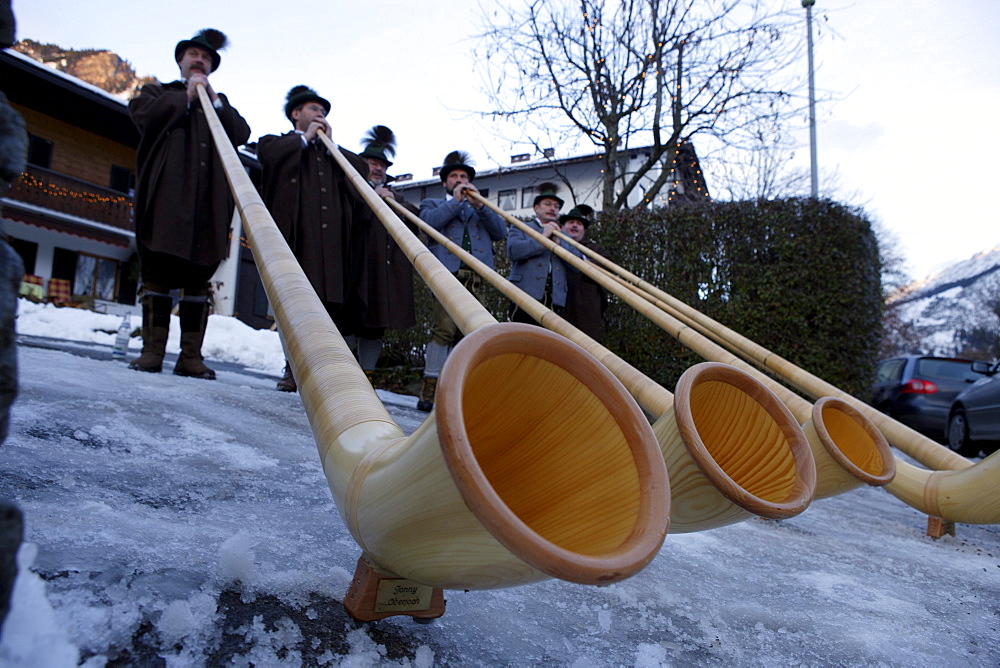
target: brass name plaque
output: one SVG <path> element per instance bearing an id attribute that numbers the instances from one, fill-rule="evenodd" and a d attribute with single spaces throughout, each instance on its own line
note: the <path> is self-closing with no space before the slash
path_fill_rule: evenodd
<path id="1" fill-rule="evenodd" d="M 431 586 L 421 585 L 407 580 L 397 579 L 384 579 L 379 582 L 374 608 L 375 612 L 396 612 L 425 610 L 429 609 L 433 590 Z"/>

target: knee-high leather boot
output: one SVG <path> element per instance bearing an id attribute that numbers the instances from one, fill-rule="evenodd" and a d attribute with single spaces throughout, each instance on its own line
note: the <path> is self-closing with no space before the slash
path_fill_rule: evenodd
<path id="1" fill-rule="evenodd" d="M 142 330 L 143 345 L 140 356 L 129 363 L 131 369 L 154 373 L 159 373 L 162 369 L 162 363 L 168 338 L 172 303 L 172 299 L 169 294 L 164 291 L 151 289 L 147 286 L 140 301 L 143 315 Z"/>
<path id="2" fill-rule="evenodd" d="M 181 330 L 181 337 L 180 341 L 181 351 L 174 369 L 174 374 L 184 376 L 206 379 L 216 379 L 216 373 L 204 364 L 201 350 L 208 318 L 208 296 L 185 296 L 179 303 L 179 314 Z"/>

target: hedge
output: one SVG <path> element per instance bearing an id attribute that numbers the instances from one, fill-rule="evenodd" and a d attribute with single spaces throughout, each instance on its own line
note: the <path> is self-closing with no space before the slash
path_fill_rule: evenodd
<path id="1" fill-rule="evenodd" d="M 739 202 L 602 214 L 587 234 L 598 240 L 617 263 L 735 331 L 840 388 L 863 398 L 867 393 L 878 352 L 882 311 L 879 254 L 873 228 L 862 212 L 830 201 L 803 198 L 777 201 Z M 681 373 L 702 359 L 676 343 L 672 337 L 618 298 L 611 298 L 604 344 L 666 388 L 673 390 Z M 388 332 L 381 366 L 423 367 L 422 352 L 430 328 L 431 298 L 428 289 L 416 278 L 418 323 L 413 329 Z M 506 301 L 490 287 L 489 308 L 500 321 L 506 320 Z M 497 270 L 505 276 L 509 265 L 501 243 L 497 249 Z"/>

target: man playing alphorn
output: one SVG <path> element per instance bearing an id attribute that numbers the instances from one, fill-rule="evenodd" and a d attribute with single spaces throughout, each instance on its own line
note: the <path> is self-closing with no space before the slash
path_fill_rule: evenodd
<path id="1" fill-rule="evenodd" d="M 370 380 L 381 352 L 385 329 L 406 329 L 416 324 L 412 265 L 406 255 L 381 223 L 375 221 L 368 230 L 363 273 L 360 278 L 359 292 L 364 296 L 365 310 L 357 335 L 357 348 L 356 355 L 360 365 Z M 388 186 L 395 178 L 387 174 L 387 169 L 393 164 L 390 159 L 395 155 L 396 138 L 393 132 L 386 126 L 378 125 L 371 128 L 362 141 L 364 147 L 359 156 L 369 165 L 368 182 L 379 196 L 392 198 L 416 215 L 419 210 Z M 416 232 L 412 224 L 404 220 L 405 224 Z"/>
<path id="2" fill-rule="evenodd" d="M 506 247 L 511 264 L 509 280 L 545 306 L 559 314 L 566 304 L 567 286 L 567 273 L 576 269 L 566 266 L 562 260 L 540 243 L 519 228 L 513 228 L 508 237 Z M 533 204 L 536 219 L 527 223 L 535 231 L 555 241 L 577 255 L 582 255 L 567 243 L 551 236 L 559 229 L 558 219 L 563 200 L 558 197 L 556 184 L 547 182 L 539 185 Z M 539 324 L 511 301 L 509 308 L 510 321 L 530 324 Z"/>
<path id="3" fill-rule="evenodd" d="M 250 127 L 224 95 L 213 90 L 208 78 L 221 64 L 220 50 L 228 43 L 225 35 L 216 29 L 204 29 L 191 39 L 179 41 L 174 50 L 181 77 L 175 82 L 146 84 L 129 104 L 129 113 L 141 136 L 137 152 L 137 180 L 135 196 L 135 225 L 142 284 L 143 344 L 141 356 L 130 363 L 132 369 L 160 373 L 169 330 L 172 301 L 170 289 L 183 290 L 179 306 L 181 352 L 174 369 L 174 374 L 214 380 L 215 372 L 204 364 L 201 352 L 209 310 L 209 281 L 221 261 L 227 256 L 234 204 L 196 88 L 204 85 L 228 137 L 234 146 L 245 144 L 250 134 Z"/>
<path id="4" fill-rule="evenodd" d="M 265 135 L 258 140 L 257 154 L 262 168 L 262 195 L 265 203 L 335 325 L 352 349 L 356 347 L 353 340 L 361 321 L 365 303 L 358 292 L 357 277 L 361 275 L 368 229 L 374 215 L 319 138 L 319 131 L 329 134 L 330 130 L 326 117 L 331 107 L 329 102 L 308 86 L 295 86 L 286 95 L 285 114 L 293 126 L 293 130 L 281 136 Z M 291 369 L 286 363 L 284 375 L 276 389 L 294 392 L 297 388 Z M 368 174 L 367 164 L 356 155 L 341 148 L 343 154 L 365 179 Z"/>
<path id="5" fill-rule="evenodd" d="M 453 151 L 447 155 L 438 173 L 447 195 L 444 199 L 429 198 L 421 201 L 419 217 L 493 269 L 493 242 L 503 240 L 507 234 L 506 224 L 500 216 L 481 203 L 472 201 L 466 196 L 466 192 L 479 192 L 472 182 L 475 177 L 475 170 L 465 152 Z M 461 337 L 456 324 L 441 304 L 435 298 L 432 337 L 426 347 L 424 377 L 417 408 L 429 412 L 433 407 L 437 378 L 451 348 Z M 482 279 L 439 244 L 431 240 L 427 247 L 481 303 L 485 301 L 486 289 Z"/>

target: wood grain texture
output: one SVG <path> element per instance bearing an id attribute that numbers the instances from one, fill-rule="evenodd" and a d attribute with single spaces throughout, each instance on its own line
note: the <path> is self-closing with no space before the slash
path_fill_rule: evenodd
<path id="1" fill-rule="evenodd" d="M 716 371 L 721 365 L 701 367 L 700 383 L 690 383 L 681 399 L 681 383 L 674 404 L 680 399 L 687 413 L 676 411 L 670 404 L 670 394 L 524 294 L 499 283 L 498 287 L 547 327 L 555 328 L 592 350 L 614 372 L 649 413 L 660 416 L 653 425 L 671 478 L 672 499 L 671 532 L 695 531 L 740 521 L 755 515 L 777 518 L 794 515 L 807 507 L 815 487 L 815 467 L 809 447 L 802 447 L 806 437 L 788 409 L 763 385 L 743 372 Z M 676 336 L 695 332 L 620 284 L 595 271 L 592 267 L 479 195 L 472 195 L 564 260 L 590 276 Z M 451 245 L 449 250 L 465 260 L 468 255 Z M 480 272 L 491 282 L 498 282 L 490 272 Z M 714 384 L 704 379 L 712 377 L 722 379 Z"/>
<path id="2" fill-rule="evenodd" d="M 614 263 L 598 256 L 589 249 L 581 248 L 606 268 L 607 272 L 619 277 L 639 293 L 647 295 L 662 309 L 702 334 L 741 354 L 814 399 L 832 396 L 847 402 L 880 430 L 891 444 L 932 469 L 959 469 L 971 466 L 971 462 L 923 435 L 888 417 L 867 404 L 785 360 L 772 352 L 735 332 Z"/>
<path id="3" fill-rule="evenodd" d="M 898 460 L 894 480 L 885 488 L 902 501 L 926 514 L 948 521 L 972 524 L 1000 524 L 1000 452 L 996 452 L 973 466 L 956 471 L 929 471 Z"/>
<path id="4" fill-rule="evenodd" d="M 670 473 L 673 493 L 671 532 L 684 532 L 719 526 L 743 519 L 750 514 L 773 519 L 787 518 L 804 511 L 812 499 L 816 484 L 814 459 L 804 434 L 785 406 L 773 394 L 748 375 L 728 365 L 706 362 L 692 367 L 683 374 L 676 387 L 674 420 L 680 435 L 687 445 L 685 452 L 664 453 Z M 669 428 L 658 421 L 654 428 L 658 433 Z"/>
<path id="5" fill-rule="evenodd" d="M 825 465 L 817 467 L 817 496 L 821 498 L 848 491 L 861 484 L 884 485 L 891 479 L 895 469 L 895 462 L 888 447 L 883 446 L 884 439 L 864 416 L 855 410 L 832 429 L 827 429 L 822 422 L 826 416 L 835 421 L 841 413 L 837 410 L 814 412 L 813 405 L 725 348 L 712 341 L 705 333 L 706 329 L 692 316 L 698 312 L 689 308 L 681 310 L 660 298 L 662 291 L 645 290 L 617 275 L 617 271 L 646 286 L 644 282 L 615 264 L 570 239 L 574 245 L 587 253 L 596 262 L 588 270 L 592 276 L 599 275 L 630 295 L 630 305 L 642 304 L 639 310 L 684 345 L 706 359 L 727 364 L 748 373 L 777 395 L 802 425 L 813 454 Z M 856 465 L 856 461 L 869 461 L 867 472 Z M 642 300 L 656 307 L 661 312 L 651 311 Z"/>
<path id="6" fill-rule="evenodd" d="M 709 341 L 709 337 L 744 355 L 801 391 L 818 399 L 817 407 L 827 398 L 835 398 L 843 404 L 826 403 L 818 412 L 814 407 L 806 425 L 806 432 L 818 461 L 818 493 L 825 496 L 852 488 L 856 479 L 865 484 L 882 485 L 896 497 L 924 513 L 951 521 L 987 524 L 1000 523 L 1000 498 L 983 490 L 1000 487 L 1000 452 L 976 464 L 879 412 L 872 407 L 766 350 L 637 277 L 617 268 L 626 279 L 637 284 L 633 288 L 689 327 L 679 334 L 701 347 L 689 346 L 707 358 L 732 364 L 760 378 L 784 401 L 800 421 L 805 419 L 808 403 L 786 388 L 751 367 L 730 352 Z M 886 441 L 935 471 L 920 469 L 894 457 L 877 436 L 879 432 Z M 855 480 L 851 480 L 823 461 L 827 454 Z M 897 481 L 899 470 L 904 473 Z"/>
<path id="7" fill-rule="evenodd" d="M 813 405 L 811 418 L 802 427 L 812 447 L 817 469 L 817 483 L 816 498 L 821 499 L 843 493 L 862 485 L 879 486 L 886 485 L 893 479 L 896 469 L 895 459 L 883 434 L 866 418 L 847 403 L 833 397 L 823 397 Z"/>
<path id="8" fill-rule="evenodd" d="M 453 352 L 441 373 L 436 411 L 409 438 L 394 424 L 340 336 L 249 180 L 201 89 L 200 94 L 263 281 L 281 329 L 332 494 L 352 536 L 381 569 L 432 587 L 471 589 L 512 586 L 555 576 L 589 585 L 613 582 L 636 573 L 658 553 L 669 521 L 669 484 L 655 436 L 638 407 L 618 381 L 590 355 L 564 339 L 534 327 L 527 333 L 512 325 L 498 325 L 456 280 L 417 244 L 407 243 L 418 270 L 436 282 L 432 289 L 443 295 L 472 333 Z M 558 398 L 585 407 L 586 419 L 568 419 L 550 403 Z M 378 199 L 364 182 L 355 186 Z M 533 424 L 527 433 L 509 426 Z M 470 439 L 465 422 L 471 423 L 474 436 Z"/>
<path id="9" fill-rule="evenodd" d="M 924 513 L 951 521 L 984 524 L 1000 523 L 1000 495 L 988 491 L 1000 488 L 1000 451 L 974 465 L 970 461 L 877 411 L 872 407 L 768 351 L 609 261 L 594 258 L 635 285 L 631 287 L 687 326 L 677 335 L 695 343 L 689 347 L 708 359 L 726 362 L 753 374 L 767 384 L 805 425 L 805 431 L 817 460 L 817 496 L 821 498 L 853 488 L 858 481 L 872 485 L 884 485 L 894 496 Z M 807 418 L 805 401 L 782 385 L 762 374 L 729 351 L 709 341 L 709 337 L 748 357 L 801 391 L 819 399 Z M 920 469 L 892 456 L 883 439 L 925 465 L 939 472 Z M 843 404 L 824 403 L 824 398 L 835 398 Z M 677 485 L 676 475 L 671 471 L 675 489 Z M 827 456 L 837 463 L 831 466 Z M 590 249 L 580 249 L 591 255 Z"/>

